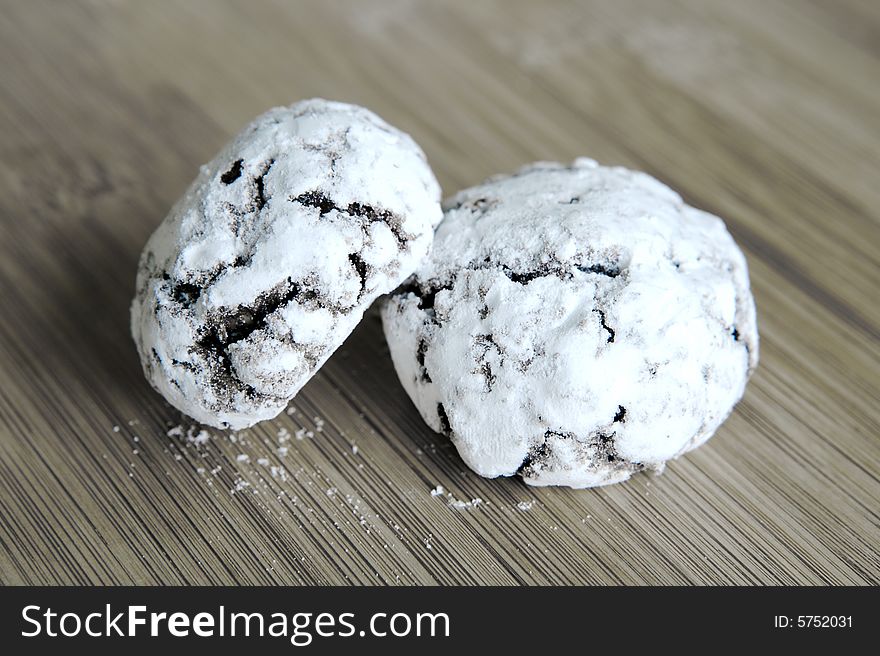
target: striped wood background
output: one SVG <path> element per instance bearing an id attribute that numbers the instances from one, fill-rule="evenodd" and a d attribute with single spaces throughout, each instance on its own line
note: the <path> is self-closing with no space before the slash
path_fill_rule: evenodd
<path id="1" fill-rule="evenodd" d="M 878 583 L 879 400 L 880 4 L 871 0 L 816 1 L 476 2 L 138 2 L 121 0 L 4 2 L 0 6 L 0 581 L 4 583 L 233 583 L 348 584 L 477 583 Z M 242 124 L 269 107 L 313 95 L 362 103 L 411 134 L 423 145 L 447 193 L 536 159 L 570 160 L 579 154 L 647 170 L 682 192 L 690 202 L 723 216 L 749 257 L 760 318 L 763 360 L 743 402 L 709 445 L 671 465 L 663 476 L 639 475 L 627 484 L 600 490 L 530 489 L 517 480 L 483 480 L 468 472 L 449 444 L 424 426 L 396 379 L 373 313 L 294 402 L 295 413 L 244 432 L 235 443 L 215 431 L 204 445 L 165 432 L 183 421 L 148 387 L 141 373 L 126 325 L 137 257 L 144 241 L 197 171 Z M 457 509 L 429 492 L 439 485 L 457 500 L 483 499 L 478 507 Z"/>

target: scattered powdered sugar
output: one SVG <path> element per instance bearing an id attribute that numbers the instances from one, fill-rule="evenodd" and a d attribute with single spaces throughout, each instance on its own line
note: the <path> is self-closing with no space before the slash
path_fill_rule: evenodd
<path id="1" fill-rule="evenodd" d="M 432 498 L 439 497 L 445 497 L 447 501 L 447 505 L 458 510 L 464 510 L 476 508 L 486 503 L 480 498 L 474 498 L 468 501 L 460 500 L 455 497 L 452 493 L 448 493 L 442 485 L 438 485 L 430 491 L 430 493 Z"/>
<path id="2" fill-rule="evenodd" d="M 230 490 L 230 494 L 233 495 L 238 492 L 241 492 L 250 487 L 250 483 L 242 478 L 236 478 L 234 482 L 233 488 Z"/>
<path id="3" fill-rule="evenodd" d="M 186 441 L 197 446 L 203 445 L 210 441 L 211 436 L 206 430 L 202 429 L 195 433 L 195 427 L 191 427 L 186 435 Z"/>
<path id="4" fill-rule="evenodd" d="M 223 456 L 220 452 L 207 448 L 215 437 L 219 440 L 216 444 L 222 444 L 223 439 L 244 449 L 252 449 L 232 454 L 239 476 L 232 481 L 231 492 L 240 492 L 248 486 L 253 494 L 261 494 L 261 488 L 266 488 L 267 474 L 275 481 L 284 482 L 289 479 L 289 470 L 281 463 L 273 464 L 273 459 L 285 459 L 290 453 L 290 442 L 294 439 L 300 441 L 314 437 L 316 432 L 323 432 L 327 420 L 315 415 L 305 426 L 303 413 L 292 406 L 285 413 L 291 417 L 297 415 L 294 426 L 278 426 L 274 431 L 274 439 L 269 435 L 251 433 L 245 430 L 214 435 L 200 426 L 180 424 L 167 429 L 166 435 L 173 440 L 182 440 L 183 444 L 177 446 L 178 450 L 184 446 L 195 450 L 195 456 L 202 460 Z M 219 465 L 210 471 L 210 477 L 205 480 L 212 487 L 221 469 Z M 174 461 L 182 461 L 185 457 L 184 452 L 173 453 Z M 331 486 L 327 491 L 327 497 L 336 495 L 336 487 Z M 207 470 L 203 467 L 198 467 L 195 471 L 201 475 Z M 352 443 L 352 454 L 358 454 L 358 447 Z M 260 452 L 259 448 L 262 444 L 268 450 Z M 248 469 L 248 463 L 255 463 L 256 467 Z M 272 492 L 280 498 L 284 493 Z M 133 453 L 138 456 L 139 451 L 135 449 Z M 135 435 L 134 441 L 139 441 Z"/>
<path id="5" fill-rule="evenodd" d="M 530 511 L 533 506 L 536 500 L 531 500 L 527 501 L 521 501 L 516 504 L 516 508 L 521 511 Z"/>
<path id="6" fill-rule="evenodd" d="M 354 457 L 361 453 L 354 434 L 347 436 L 333 424 L 300 407 L 295 413 L 288 412 L 274 424 L 235 433 L 216 431 L 185 423 L 163 429 L 168 438 L 166 453 L 176 461 L 188 463 L 198 480 L 215 498 L 242 501 L 290 527 L 290 531 L 316 530 L 327 537 L 330 545 L 334 545 L 335 536 L 353 530 L 381 541 L 378 548 L 390 551 L 401 548 L 422 548 L 436 552 L 434 534 L 417 533 L 391 512 L 380 515 L 354 491 L 346 492 L 339 479 L 315 464 L 309 452 L 322 445 L 329 444 L 338 439 L 343 454 L 349 450 Z M 441 484 L 429 490 L 431 498 L 441 498 L 449 508 L 462 513 L 491 505 L 481 498 L 458 499 Z M 353 460 L 347 463 L 353 473 L 365 465 Z M 405 496 L 412 497 L 421 494 L 416 487 L 402 491 Z M 392 573 L 389 580 L 401 579 Z M 331 434 L 314 437 L 318 432 Z M 314 444 L 307 440 L 312 437 L 317 440 Z M 389 539 L 389 531 L 396 539 Z"/>
<path id="7" fill-rule="evenodd" d="M 192 425 L 187 428 L 180 424 L 169 428 L 166 432 L 166 436 L 173 439 L 183 439 L 189 445 L 199 447 L 211 442 L 212 435 L 206 430 L 197 425 Z M 134 436 L 132 440 L 139 443 L 140 439 L 138 436 Z"/>
<path id="8" fill-rule="evenodd" d="M 483 505 L 483 500 L 479 498 L 475 498 L 469 501 L 458 500 L 449 495 L 448 505 L 456 509 L 462 510 L 463 509 L 471 509 Z"/>

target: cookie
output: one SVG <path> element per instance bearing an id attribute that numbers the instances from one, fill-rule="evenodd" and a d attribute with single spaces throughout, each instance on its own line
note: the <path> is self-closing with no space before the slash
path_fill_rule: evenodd
<path id="1" fill-rule="evenodd" d="M 148 241 L 141 256 L 131 314 L 131 329 L 147 379 L 171 404 L 196 420 L 216 427 L 239 429 L 276 416 L 358 324 L 366 308 L 380 295 L 397 287 L 415 268 L 430 246 L 433 230 L 442 217 L 438 185 L 420 148 L 407 136 L 364 108 L 316 99 L 268 111 L 245 128 L 201 172 Z"/>
<path id="2" fill-rule="evenodd" d="M 702 444 L 713 434 L 739 400 L 758 359 L 758 333 L 746 262 L 721 219 L 685 204 L 677 193 L 645 174 L 580 159 L 570 166 L 543 162 L 463 191 L 448 201 L 429 258 L 382 307 L 383 326 L 399 379 L 430 427 L 449 436 L 467 465 L 485 477 L 520 475 L 528 484 L 589 487 L 619 482 L 644 469 L 662 470 L 664 463 Z"/>

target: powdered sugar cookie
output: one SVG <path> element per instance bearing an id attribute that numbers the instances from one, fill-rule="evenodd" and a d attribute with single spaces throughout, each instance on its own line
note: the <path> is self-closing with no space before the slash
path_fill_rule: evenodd
<path id="1" fill-rule="evenodd" d="M 666 461 L 700 445 L 712 435 L 740 398 L 758 359 L 758 333 L 745 259 L 719 218 L 686 205 L 674 191 L 645 174 L 579 160 L 569 167 L 544 162 L 461 192 L 448 202 L 445 217 L 438 229 L 430 257 L 382 308 L 384 327 L 399 378 L 428 425 L 450 437 L 467 464 L 481 475 L 491 477 L 519 474 L 530 484 L 587 487 L 620 482 L 641 469 L 661 469 Z"/>
<path id="2" fill-rule="evenodd" d="M 336 102 L 309 100 L 265 113 L 248 126 L 206 166 L 147 243 L 141 258 L 131 316 L 132 331 L 147 378 L 175 407 L 205 424 L 239 429 L 276 415 L 353 330 L 372 300 L 398 286 L 426 254 L 441 214 L 438 185 L 419 147 L 407 136 L 365 109 Z"/>

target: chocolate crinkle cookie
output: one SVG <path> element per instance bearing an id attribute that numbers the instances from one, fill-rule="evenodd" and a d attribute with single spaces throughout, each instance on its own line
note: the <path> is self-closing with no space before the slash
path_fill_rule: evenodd
<path id="1" fill-rule="evenodd" d="M 277 415 L 354 328 L 373 299 L 397 287 L 427 253 L 435 226 L 442 216 L 437 183 L 420 148 L 411 139 L 364 108 L 334 102 L 311 100 L 267 112 L 248 126 L 207 165 L 150 238 L 141 256 L 131 316 L 132 331 L 147 379 L 174 406 L 199 421 L 217 427 L 239 429 Z"/>
<path id="2" fill-rule="evenodd" d="M 713 434 L 739 400 L 758 359 L 758 333 L 746 262 L 721 219 L 685 204 L 677 193 L 645 174 L 581 159 L 569 166 L 543 162 L 456 194 L 448 203 L 429 258 L 382 308 L 384 328 L 398 376 L 428 425 L 450 437 L 466 463 L 480 475 L 491 477 L 519 474 L 528 484 L 588 487 L 621 482 L 642 469 L 662 470 L 664 463 L 700 445 Z"/>

